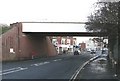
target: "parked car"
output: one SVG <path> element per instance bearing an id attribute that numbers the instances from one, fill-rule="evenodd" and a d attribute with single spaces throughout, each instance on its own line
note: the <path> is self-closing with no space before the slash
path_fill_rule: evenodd
<path id="1" fill-rule="evenodd" d="M 109 55 L 107 54 L 101 54 L 102 57 L 107 57 Z"/>
<path id="2" fill-rule="evenodd" d="M 86 51 L 90 53 L 92 51 L 88 50 Z"/>
<path id="3" fill-rule="evenodd" d="M 95 50 L 91 50 L 91 54 L 95 54 L 97 52 Z"/>
<path id="4" fill-rule="evenodd" d="M 79 51 L 77 49 L 75 52 L 74 50 L 74 55 L 79 55 Z"/>
<path id="5" fill-rule="evenodd" d="M 100 51 L 102 51 L 102 54 L 104 54 L 108 53 L 108 48 L 104 48 Z"/>
<path id="6" fill-rule="evenodd" d="M 102 54 L 106 54 L 107 52 L 107 50 L 102 50 Z"/>
<path id="7" fill-rule="evenodd" d="M 82 51 L 78 50 L 79 54 L 81 54 L 81 52 Z"/>
<path id="8" fill-rule="evenodd" d="M 92 51 L 90 49 L 86 49 L 88 50 L 86 51 L 90 53 Z"/>

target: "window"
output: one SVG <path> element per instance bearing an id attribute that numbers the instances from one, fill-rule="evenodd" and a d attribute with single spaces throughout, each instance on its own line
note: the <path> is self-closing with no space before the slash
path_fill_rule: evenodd
<path id="1" fill-rule="evenodd" d="M 70 39 L 67 39 L 67 44 L 70 44 Z"/>

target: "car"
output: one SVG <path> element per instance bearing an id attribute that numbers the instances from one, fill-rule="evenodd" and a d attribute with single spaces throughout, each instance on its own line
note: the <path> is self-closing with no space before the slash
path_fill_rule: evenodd
<path id="1" fill-rule="evenodd" d="M 107 54 L 101 54 L 102 57 L 107 57 L 109 55 Z"/>
<path id="2" fill-rule="evenodd" d="M 108 48 L 104 48 L 100 51 L 102 51 L 102 54 L 104 54 L 108 53 Z"/>
<path id="3" fill-rule="evenodd" d="M 95 50 L 90 50 L 92 51 L 89 53 L 94 54 L 97 52 Z"/>
<path id="4" fill-rule="evenodd" d="M 90 53 L 92 51 L 90 49 L 86 49 L 88 50 L 86 51 Z"/>
<path id="5" fill-rule="evenodd" d="M 80 53 L 78 54 L 81 54 L 81 51 L 80 50 L 76 50 Z"/>
<path id="6" fill-rule="evenodd" d="M 75 52 L 74 50 L 74 55 L 79 55 L 79 51 L 77 49 Z"/>
<path id="7" fill-rule="evenodd" d="M 107 52 L 107 50 L 102 50 L 102 54 L 106 54 Z"/>
<path id="8" fill-rule="evenodd" d="M 87 52 L 92 52 L 89 50 L 87 50 Z"/>
<path id="9" fill-rule="evenodd" d="M 101 56 L 103 57 L 107 57 L 108 55 L 108 50 L 102 50 Z"/>

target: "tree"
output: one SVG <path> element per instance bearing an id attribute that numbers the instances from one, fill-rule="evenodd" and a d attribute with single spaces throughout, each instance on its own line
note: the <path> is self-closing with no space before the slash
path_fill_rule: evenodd
<path id="1" fill-rule="evenodd" d="M 97 32 L 95 31 L 104 32 L 109 32 L 112 28 L 113 30 L 113 27 L 117 25 L 118 19 L 118 3 L 116 2 L 112 3 L 97 3 L 95 4 L 99 6 L 97 7 L 101 7 L 99 9 L 94 11 L 94 13 L 89 16 L 88 17 L 88 22 L 93 23 L 91 24 L 86 25 L 86 29 L 89 31 L 93 31 Z"/>
<path id="2" fill-rule="evenodd" d="M 107 3 L 109 2 L 99 3 L 100 2 L 96 3 L 96 8 L 98 9 L 93 12 L 95 13 L 92 13 L 89 17 L 88 15 L 88 20 L 89 24 L 86 24 L 85 28 L 89 31 L 98 32 L 106 32 L 108 34 L 109 40 L 109 44 L 110 42 L 109 46 L 112 51 L 114 44 L 115 46 L 117 36 L 118 34 L 118 2 L 111 2 Z"/>
<path id="3" fill-rule="evenodd" d="M 103 42 L 103 39 L 96 37 L 98 38 L 96 38 L 91 39 L 95 42 Z"/>
<path id="4" fill-rule="evenodd" d="M 0 24 L 0 35 L 6 32 L 10 29 L 12 28 L 6 24 Z"/>

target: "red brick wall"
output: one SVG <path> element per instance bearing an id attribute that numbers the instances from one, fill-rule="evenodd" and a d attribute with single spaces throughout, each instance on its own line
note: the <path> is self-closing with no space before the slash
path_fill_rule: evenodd
<path id="1" fill-rule="evenodd" d="M 67 39 L 70 39 L 70 45 L 73 45 L 73 40 L 76 40 L 72 37 L 68 37 L 70 38 L 64 37 L 65 39 L 65 43 L 67 46 Z M 61 44 L 62 36 L 61 37 L 57 37 L 58 44 Z"/>
<path id="2" fill-rule="evenodd" d="M 52 44 L 50 39 L 48 38 L 50 37 L 47 37 L 39 35 L 35 35 L 22 33 L 22 23 L 16 23 L 11 25 L 13 28 L 4 34 L 2 36 L 2 59 L 3 61 L 14 60 L 29 59 L 31 58 L 31 54 L 33 51 L 37 54 L 35 54 L 36 57 L 51 56 L 57 55 L 57 52 L 53 44 Z M 15 52 L 14 54 L 11 54 L 9 50 L 11 49 L 9 48 L 13 48 Z"/>
<path id="3" fill-rule="evenodd" d="M 61 37 L 57 37 L 58 44 L 61 44 Z"/>
<path id="4" fill-rule="evenodd" d="M 80 43 L 81 47 L 81 49 L 85 49 L 86 47 L 86 43 Z"/>
<path id="5" fill-rule="evenodd" d="M 39 34 L 35 35 L 37 34 L 32 35 L 34 34 L 28 34 L 20 33 L 20 38 L 21 36 L 20 41 L 21 44 L 20 45 L 21 52 L 20 57 L 24 59 L 25 58 L 29 57 L 30 59 L 32 57 L 31 54 L 33 51 L 36 53 L 35 57 L 40 57 L 53 56 L 57 55 L 57 52 L 49 37 L 43 36 L 42 36 Z M 20 29 L 20 32 L 22 32 L 22 28 L 21 28 L 22 26 L 22 24 L 19 25 L 21 29 Z"/>
<path id="6" fill-rule="evenodd" d="M 0 61 L 2 61 L 2 36 L 0 34 Z"/>
<path id="7" fill-rule="evenodd" d="M 15 24 L 12 29 L 2 35 L 2 58 L 3 62 L 5 60 L 16 60 L 17 58 L 18 52 L 18 48 L 17 50 L 18 46 L 18 29 L 14 26 L 17 24 Z M 15 53 L 10 53 L 10 48 L 13 48 Z"/>
<path id="8" fill-rule="evenodd" d="M 72 46 L 73 44 L 73 38 L 71 38 L 70 43 Z"/>
<path id="9" fill-rule="evenodd" d="M 44 43 L 48 45 L 46 45 L 47 47 L 47 52 L 48 56 L 55 56 L 57 54 L 57 50 L 56 49 L 50 40 L 49 36 L 48 38 L 47 36 L 46 39 L 47 43 Z M 56 51 L 53 51 L 54 50 Z"/>

